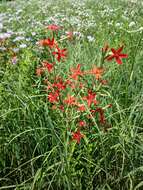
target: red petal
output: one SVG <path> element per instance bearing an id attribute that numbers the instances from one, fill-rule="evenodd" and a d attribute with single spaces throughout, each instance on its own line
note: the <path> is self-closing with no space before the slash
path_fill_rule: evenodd
<path id="1" fill-rule="evenodd" d="M 118 64 L 122 64 L 122 60 L 118 57 L 116 57 L 116 61 Z"/>
<path id="2" fill-rule="evenodd" d="M 61 50 L 62 53 L 67 51 L 67 49 L 65 48 Z"/>
<path id="3" fill-rule="evenodd" d="M 59 54 L 57 58 L 58 62 L 60 62 L 61 58 L 61 56 Z"/>
<path id="4" fill-rule="evenodd" d="M 119 57 L 122 58 L 127 58 L 129 56 L 126 54 L 119 54 Z"/>
<path id="5" fill-rule="evenodd" d="M 117 54 L 121 53 L 122 49 L 123 51 L 123 46 L 122 46 L 117 50 Z"/>
<path id="6" fill-rule="evenodd" d="M 114 53 L 112 54 L 116 54 L 116 50 L 113 48 L 111 48 L 111 51 Z"/>
<path id="7" fill-rule="evenodd" d="M 77 66 L 77 70 L 80 70 L 81 64 L 78 64 Z"/>

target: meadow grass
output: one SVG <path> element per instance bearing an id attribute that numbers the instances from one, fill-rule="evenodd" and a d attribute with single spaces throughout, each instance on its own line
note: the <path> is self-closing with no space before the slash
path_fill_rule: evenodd
<path id="1" fill-rule="evenodd" d="M 31 190 L 58 190 L 62 189 L 75 190 L 85 189 L 94 190 L 139 190 L 143 189 L 143 76 L 143 9 L 143 5 L 142 1 L 122 1 L 104 0 L 100 1 L 90 0 L 76 1 L 68 0 L 44 1 L 31 0 L 27 2 L 19 0 L 9 2 L 5 1 L 0 2 L 0 20 L 3 26 L 0 27 L 0 35 L 9 31 L 13 32 L 6 45 L 12 48 L 18 48 L 18 60 L 17 64 L 12 64 L 10 59 L 11 53 L 0 48 L 0 189 Z M 66 77 L 66 73 L 71 67 L 75 67 L 79 63 L 83 65 L 84 69 L 89 69 L 91 65 L 95 65 L 100 66 L 101 54 L 101 49 L 106 42 L 115 49 L 124 44 L 124 50 L 128 55 L 128 59 L 124 60 L 122 65 L 118 65 L 115 61 L 109 62 L 105 62 L 106 71 L 105 75 L 108 81 L 108 85 L 102 92 L 104 105 L 111 103 L 113 107 L 106 111 L 106 118 L 112 127 L 106 132 L 104 132 L 102 126 L 98 125 L 94 117 L 94 130 L 88 131 L 90 135 L 86 135 L 78 145 L 76 142 L 71 142 L 71 135 L 67 128 L 76 129 L 76 122 L 77 112 L 71 111 L 71 117 L 72 123 L 68 121 L 61 112 L 57 112 L 51 111 L 48 101 L 44 101 L 47 96 L 46 92 L 41 92 L 41 79 L 35 76 L 35 70 L 42 58 L 42 54 L 36 43 L 36 42 L 45 37 L 44 27 L 53 22 L 64 27 L 65 32 L 71 30 L 80 32 L 81 37 L 77 37 L 74 41 L 68 42 L 63 42 L 63 46 L 68 49 L 68 56 L 65 62 L 60 65 L 58 71 L 61 76 Z M 25 37 L 21 40 L 15 40 L 18 36 Z M 20 48 L 20 44 L 25 44 L 26 48 Z M 94 40 L 88 40 L 89 36 Z M 37 87 L 33 87 L 36 83 Z"/>

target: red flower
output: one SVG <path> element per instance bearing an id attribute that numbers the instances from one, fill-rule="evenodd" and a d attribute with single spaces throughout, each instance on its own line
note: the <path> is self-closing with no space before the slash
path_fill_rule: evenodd
<path id="1" fill-rule="evenodd" d="M 64 111 L 64 107 L 65 106 L 61 105 L 60 104 L 59 109 L 64 112 L 65 110 Z"/>
<path id="2" fill-rule="evenodd" d="M 62 80 L 61 78 L 57 79 L 60 81 L 53 83 L 53 87 L 55 87 L 59 90 L 63 90 L 67 87 L 66 86 Z"/>
<path id="3" fill-rule="evenodd" d="M 107 85 L 108 83 L 108 81 L 106 80 L 102 80 L 101 78 L 100 83 L 103 85 Z"/>
<path id="4" fill-rule="evenodd" d="M 50 73 L 53 69 L 54 65 L 54 62 L 53 64 L 46 61 L 43 61 L 42 64 L 44 68 L 46 68 Z"/>
<path id="5" fill-rule="evenodd" d="M 57 46 L 57 44 L 54 38 L 50 39 L 49 37 L 48 39 L 44 39 L 39 41 L 39 45 L 43 46 L 47 46 L 51 48 L 53 48 Z"/>
<path id="6" fill-rule="evenodd" d="M 48 29 L 52 31 L 56 31 L 60 29 L 61 27 L 57 25 L 53 24 L 49 25 L 48 24 L 47 29 Z"/>
<path id="7" fill-rule="evenodd" d="M 48 98 L 49 102 L 53 103 L 58 102 L 59 94 L 59 92 L 57 91 L 53 92 L 50 92 L 48 96 Z"/>
<path id="8" fill-rule="evenodd" d="M 75 80 L 78 80 L 78 76 L 83 76 L 83 72 L 80 70 L 81 66 L 79 63 L 75 69 L 73 67 L 71 70 L 72 74 L 73 75 L 69 76 Z"/>
<path id="9" fill-rule="evenodd" d="M 86 100 L 88 105 L 88 107 L 90 107 L 92 103 L 97 104 L 97 102 L 95 98 L 96 97 L 96 93 L 93 93 L 93 92 L 89 90 L 88 93 L 88 95 L 84 97 L 83 96 L 83 100 Z"/>
<path id="10" fill-rule="evenodd" d="M 79 145 L 81 138 L 83 138 L 85 136 L 79 132 L 81 131 L 79 129 L 77 132 L 73 132 L 72 135 L 72 140 L 76 140 Z"/>
<path id="11" fill-rule="evenodd" d="M 64 103 L 68 104 L 69 105 L 75 105 L 76 103 L 76 98 L 73 96 L 68 95 L 66 99 L 65 98 Z"/>
<path id="12" fill-rule="evenodd" d="M 122 64 L 122 58 L 126 58 L 129 56 L 127 54 L 123 54 L 121 53 L 123 49 L 123 46 L 121 47 L 120 48 L 116 50 L 113 48 L 111 48 L 112 53 L 113 54 L 108 56 L 105 58 L 109 61 L 110 61 L 115 58 L 115 59 L 118 64 Z"/>
<path id="13" fill-rule="evenodd" d="M 44 71 L 43 68 L 37 68 L 36 70 L 36 74 L 37 76 L 41 76 L 42 75 Z"/>
<path id="14" fill-rule="evenodd" d="M 68 85 L 71 89 L 75 89 L 76 87 L 76 86 L 75 82 L 72 81 L 68 79 L 66 81 L 66 85 Z"/>
<path id="15" fill-rule="evenodd" d="M 98 80 L 101 78 L 105 70 L 103 67 L 98 67 L 94 66 L 91 70 L 86 72 L 88 74 L 92 74 L 96 76 L 94 77 Z"/>
<path id="16" fill-rule="evenodd" d="M 86 110 L 85 105 L 83 104 L 77 104 L 78 108 L 78 111 L 82 112 Z"/>
<path id="17" fill-rule="evenodd" d="M 47 85 L 45 90 L 48 91 L 51 89 L 52 89 L 52 85 L 50 81 L 47 80 L 49 79 L 44 79 L 43 82 L 46 86 Z"/>
<path id="18" fill-rule="evenodd" d="M 81 121 L 78 122 L 78 125 L 81 127 L 85 127 L 86 126 L 86 122 L 81 120 Z"/>
<path id="19" fill-rule="evenodd" d="M 61 58 L 65 58 L 67 55 L 67 49 L 65 48 L 66 49 L 61 49 L 57 47 L 57 51 L 52 52 L 53 55 L 58 56 L 56 58 L 58 62 L 60 62 Z"/>

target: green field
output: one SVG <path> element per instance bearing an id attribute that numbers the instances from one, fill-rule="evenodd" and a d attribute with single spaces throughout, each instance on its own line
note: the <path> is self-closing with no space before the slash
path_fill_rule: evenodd
<path id="1" fill-rule="evenodd" d="M 21 0 L 10 1 L 2 0 L 0 4 L 0 190 L 84 190 L 143 190 L 143 184 L 143 0 L 138 0 L 53 0 L 31 0 L 27 1 Z"/>

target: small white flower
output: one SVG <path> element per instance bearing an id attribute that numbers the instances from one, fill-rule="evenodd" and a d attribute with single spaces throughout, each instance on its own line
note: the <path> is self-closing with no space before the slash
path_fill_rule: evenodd
<path id="1" fill-rule="evenodd" d="M 12 35 L 13 34 L 15 33 L 11 30 L 8 30 L 7 33 Z"/>
<path id="2" fill-rule="evenodd" d="M 17 36 L 13 41 L 13 42 L 20 41 L 25 39 L 25 37 L 21 36 Z"/>
<path id="3" fill-rule="evenodd" d="M 21 31 L 17 32 L 17 35 L 24 35 L 26 33 L 24 31 Z"/>
<path id="4" fill-rule="evenodd" d="M 36 35 L 36 32 L 33 32 L 31 33 L 33 37 L 34 36 Z"/>
<path id="5" fill-rule="evenodd" d="M 140 26 L 139 31 L 142 31 L 143 29 L 143 27 L 141 27 Z"/>
<path id="6" fill-rule="evenodd" d="M 22 48 L 26 48 L 28 46 L 26 44 L 22 44 L 18 47 Z"/>
<path id="7" fill-rule="evenodd" d="M 122 18 L 125 20 L 129 20 L 129 18 L 127 16 L 123 15 L 122 14 Z"/>
<path id="8" fill-rule="evenodd" d="M 6 51 L 6 48 L 4 47 L 0 47 L 1 52 L 2 51 Z"/>
<path id="9" fill-rule="evenodd" d="M 89 42 L 92 42 L 96 39 L 92 36 L 87 36 L 87 38 Z"/>
<path id="10" fill-rule="evenodd" d="M 78 37 L 81 38 L 83 37 L 83 34 L 81 32 L 75 31 L 74 30 L 73 35 Z"/>
<path id="11" fill-rule="evenodd" d="M 1 22 L 0 24 L 0 29 L 4 28 L 3 27 L 3 24 Z"/>
<path id="12" fill-rule="evenodd" d="M 121 23 L 116 23 L 115 26 L 117 27 L 121 27 Z"/>
<path id="13" fill-rule="evenodd" d="M 7 33 L 0 33 L 0 39 L 4 39 L 12 37 L 11 36 L 11 34 Z"/>
<path id="14" fill-rule="evenodd" d="M 131 27 L 135 25 L 135 22 L 130 22 L 129 27 Z"/>
<path id="15" fill-rule="evenodd" d="M 26 41 L 31 41 L 33 39 L 29 37 L 30 38 L 26 38 Z"/>
<path id="16" fill-rule="evenodd" d="M 113 25 L 113 24 L 112 20 L 111 22 L 108 22 L 108 25 Z"/>
<path id="17" fill-rule="evenodd" d="M 19 52 L 19 48 L 13 48 L 13 52 L 15 53 Z"/>

